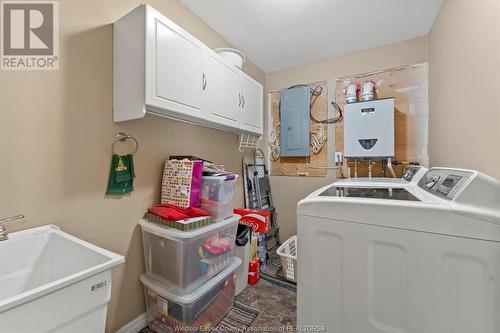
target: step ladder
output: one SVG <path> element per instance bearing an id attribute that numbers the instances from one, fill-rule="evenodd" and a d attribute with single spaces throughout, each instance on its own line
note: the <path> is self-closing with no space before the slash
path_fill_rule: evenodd
<path id="1" fill-rule="evenodd" d="M 266 244 L 266 249 L 269 250 L 280 244 L 279 239 L 279 228 L 277 222 L 277 216 L 276 209 L 273 203 L 272 193 L 270 184 L 269 171 L 267 167 L 265 154 L 263 152 L 260 148 L 256 148 L 252 154 L 246 155 L 243 158 L 243 168 L 245 195 L 245 202 L 246 208 L 260 210 L 269 211 L 271 214 L 271 224 L 270 229 L 266 234 L 267 241 Z"/>

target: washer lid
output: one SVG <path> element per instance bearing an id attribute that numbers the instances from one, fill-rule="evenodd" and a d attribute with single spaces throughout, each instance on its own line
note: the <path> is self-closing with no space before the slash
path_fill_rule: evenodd
<path id="1" fill-rule="evenodd" d="M 392 186 L 404 186 L 409 183 L 403 179 L 399 178 L 390 178 L 374 177 L 370 178 L 366 177 L 361 177 L 357 178 L 349 178 L 340 180 L 334 183 L 343 186 L 383 186 L 387 187 Z"/>
<path id="2" fill-rule="evenodd" d="M 328 197 L 348 197 L 359 198 L 382 199 L 394 200 L 413 201 L 422 201 L 403 188 L 377 187 L 353 187 L 335 186 L 331 186 L 319 194 L 319 196 Z"/>

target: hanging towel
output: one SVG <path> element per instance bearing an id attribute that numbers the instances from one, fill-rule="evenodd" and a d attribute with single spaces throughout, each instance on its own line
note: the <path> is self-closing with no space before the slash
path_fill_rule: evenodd
<path id="1" fill-rule="evenodd" d="M 133 155 L 130 154 L 122 156 L 114 154 L 112 158 L 106 194 L 109 195 L 123 195 L 132 192 L 134 189 L 133 184 L 133 180 L 135 176 L 133 160 Z"/>

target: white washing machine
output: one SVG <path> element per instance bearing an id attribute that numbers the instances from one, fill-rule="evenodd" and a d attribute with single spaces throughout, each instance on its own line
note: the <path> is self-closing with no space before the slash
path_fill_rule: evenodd
<path id="1" fill-rule="evenodd" d="M 339 181 L 314 192 L 298 204 L 298 324 L 301 329 L 316 329 L 334 333 L 500 333 L 500 182 L 477 171 L 445 168 L 420 169 L 414 167 L 401 179 L 353 179 Z"/>

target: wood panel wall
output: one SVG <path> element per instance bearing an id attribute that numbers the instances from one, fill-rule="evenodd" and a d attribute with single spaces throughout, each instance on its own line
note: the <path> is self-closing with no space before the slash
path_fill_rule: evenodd
<path id="1" fill-rule="evenodd" d="M 394 97 L 395 109 L 395 158 L 396 164 L 403 163 L 395 166 L 394 168 L 398 177 L 402 175 L 402 167 L 404 163 L 414 162 L 425 166 L 429 164 L 428 147 L 428 121 L 429 117 L 428 98 L 428 63 L 408 66 L 371 73 L 363 74 L 341 78 L 336 81 L 336 92 L 335 101 L 342 109 L 345 102 L 344 89 L 350 82 L 359 82 L 362 86 L 364 82 L 371 80 L 378 83 L 376 98 Z M 337 152 L 344 152 L 343 122 L 335 125 L 335 144 Z M 368 176 L 367 161 L 360 161 L 358 169 L 358 177 Z M 382 162 L 377 160 L 373 170 L 373 176 L 380 176 L 382 172 Z M 353 175 L 354 168 L 351 162 L 351 178 Z"/>
<path id="2" fill-rule="evenodd" d="M 270 165 L 271 175 L 278 176 L 303 176 L 324 177 L 328 172 L 324 169 L 315 169 L 308 166 L 308 163 L 314 167 L 327 167 L 327 150 L 328 140 L 323 147 L 319 154 L 315 154 L 311 151 L 308 160 L 304 157 L 281 157 L 275 161 L 271 160 Z M 323 87 L 321 95 L 319 95 L 311 110 L 311 112 L 316 119 L 321 120 L 327 119 L 328 115 L 328 89 L 327 84 L 325 81 L 308 84 L 311 89 L 315 89 L 318 85 Z M 271 126 L 269 131 L 272 131 L 280 121 L 279 112 L 279 103 L 282 91 L 269 93 L 270 105 L 269 118 Z M 319 125 L 311 121 L 310 125 L 311 133 L 316 132 Z M 328 125 L 323 125 L 325 130 L 328 136 Z M 269 133 L 267 138 L 271 138 L 271 133 Z"/>

